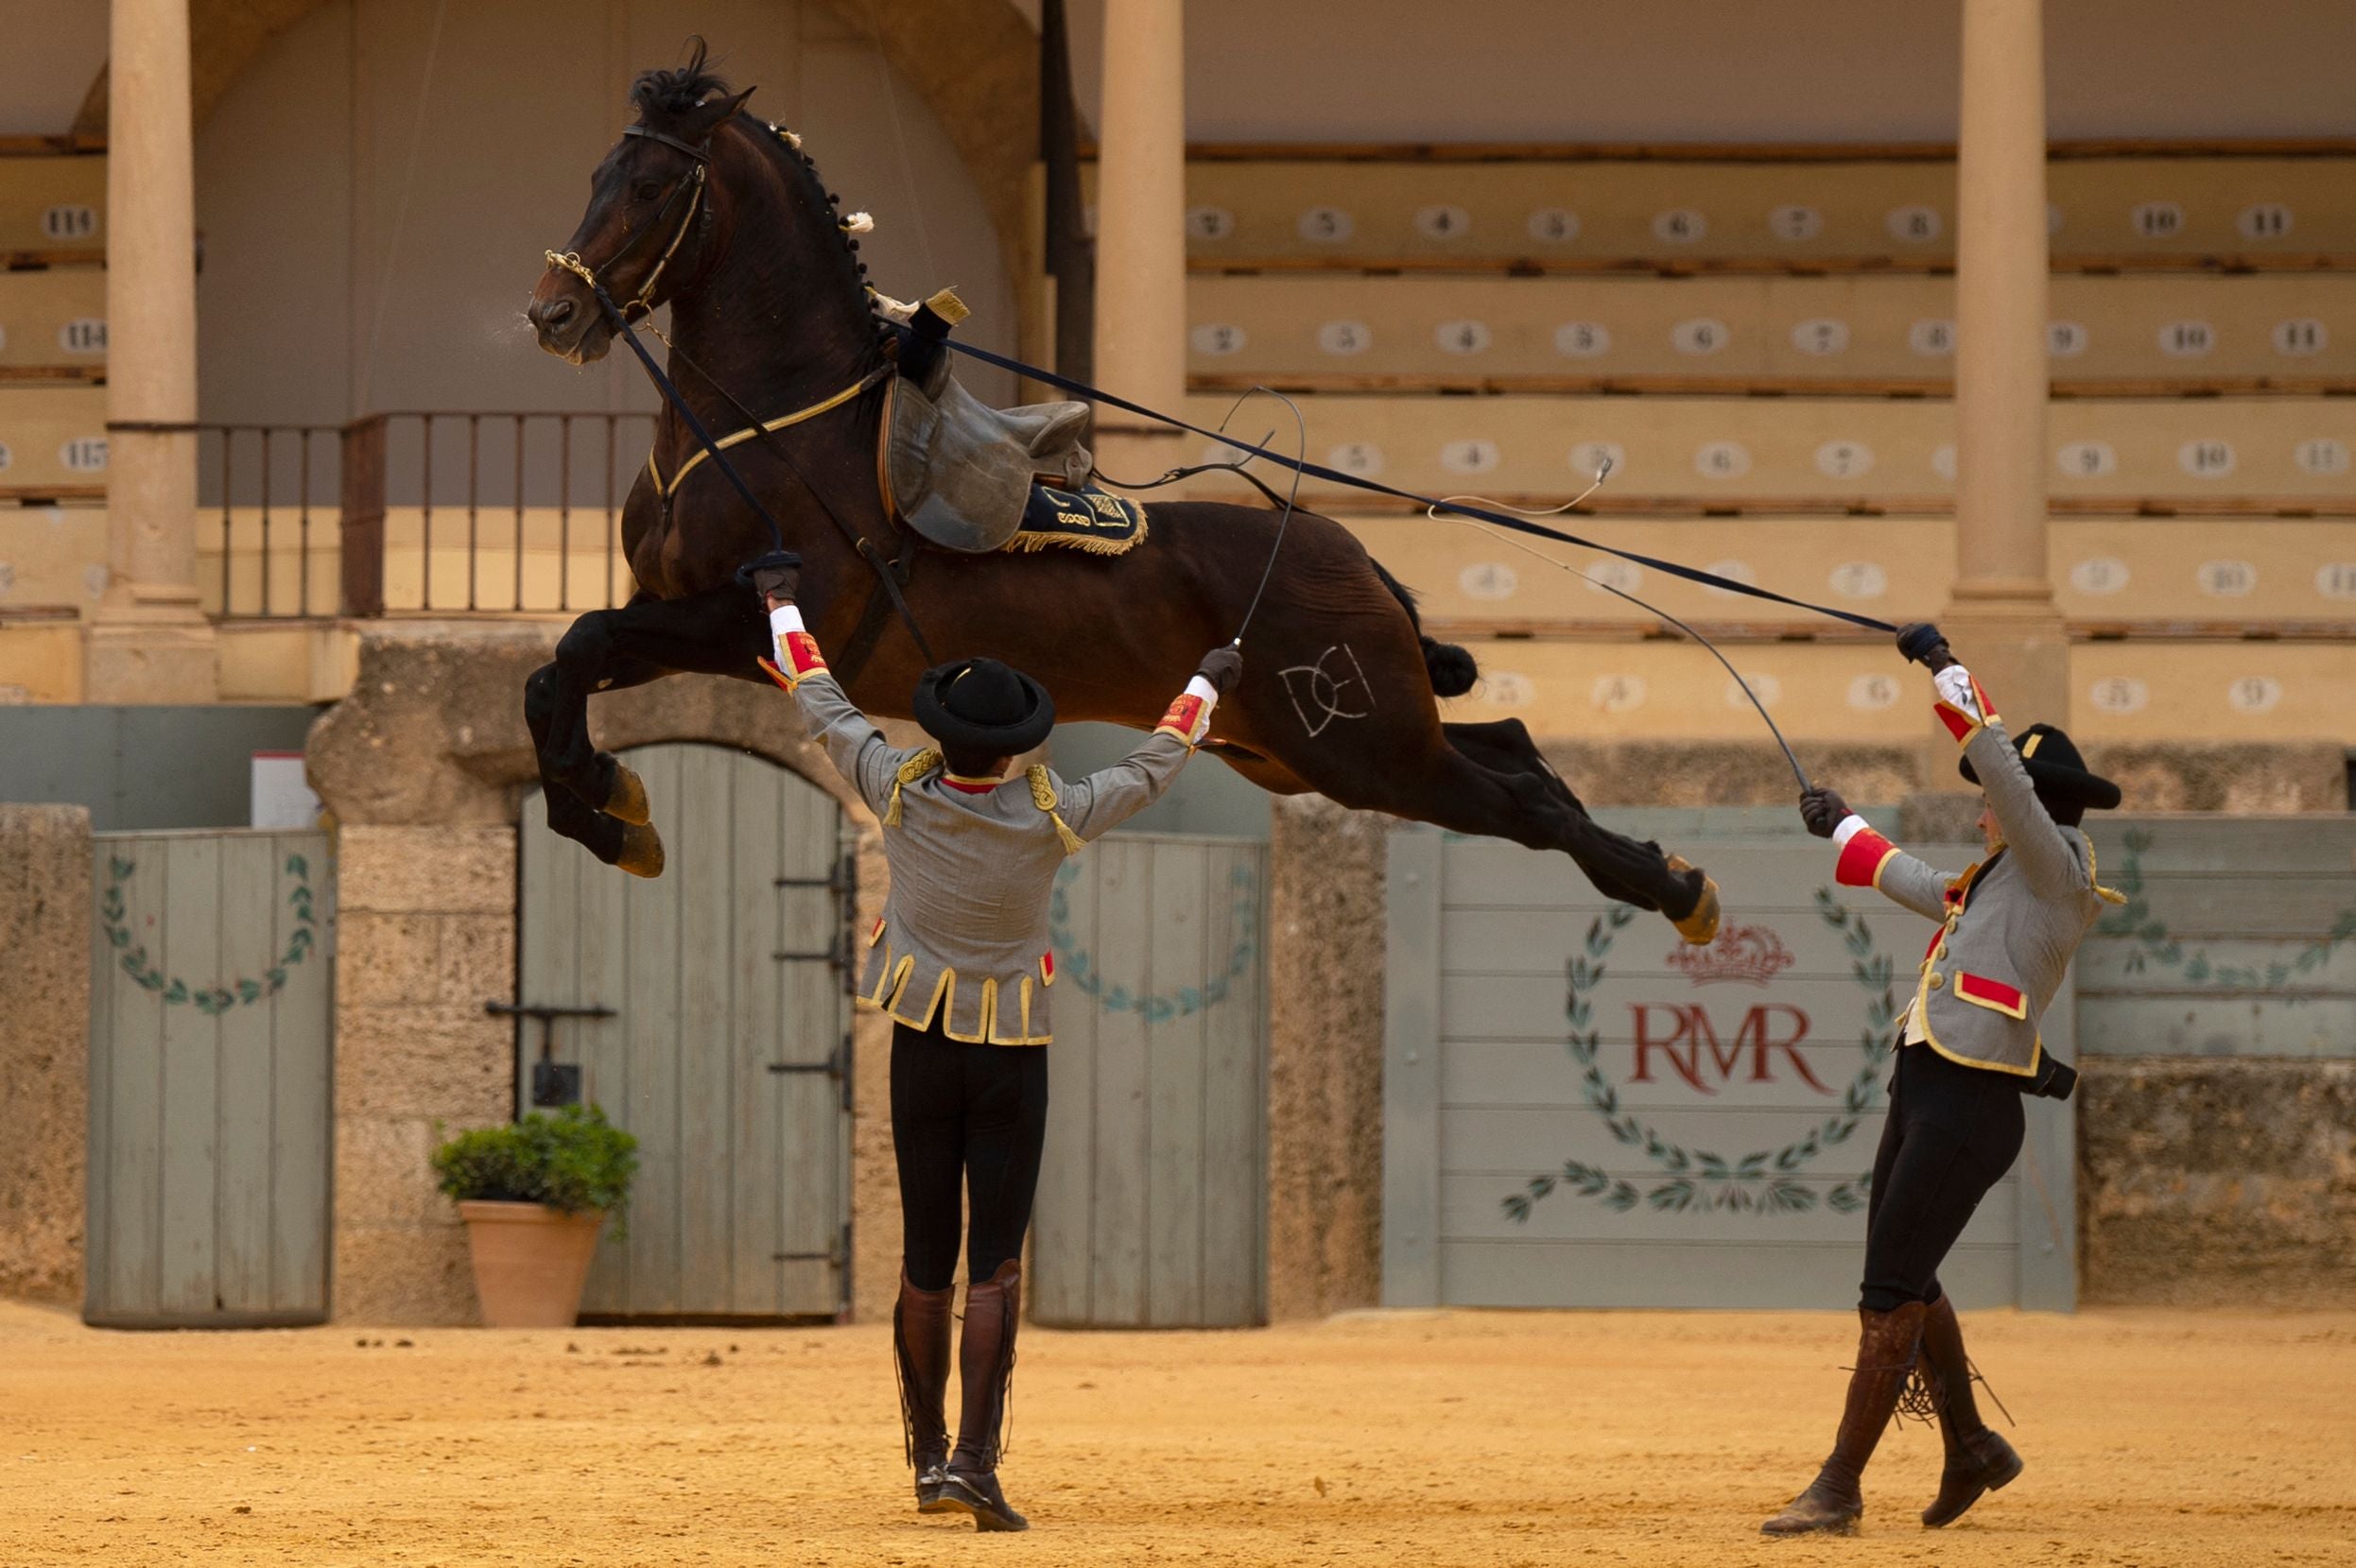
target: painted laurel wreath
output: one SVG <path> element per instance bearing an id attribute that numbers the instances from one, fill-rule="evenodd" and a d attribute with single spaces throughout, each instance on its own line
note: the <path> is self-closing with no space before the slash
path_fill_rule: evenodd
<path id="1" fill-rule="evenodd" d="M 1166 993 L 1137 991 L 1119 982 L 1110 982 L 1097 968 L 1089 953 L 1079 946 L 1069 925 L 1068 887 L 1078 875 L 1078 867 L 1067 865 L 1059 872 L 1050 906 L 1050 935 L 1063 980 L 1097 1001 L 1105 1011 L 1136 1013 L 1150 1023 L 1163 1023 L 1207 1010 L 1228 999 L 1235 981 L 1249 972 L 1257 950 L 1259 905 L 1257 884 L 1250 867 L 1237 865 L 1230 875 L 1235 939 L 1222 971 Z"/>
<path id="2" fill-rule="evenodd" d="M 1721 1210 L 1774 1215 L 1811 1211 L 1819 1194 L 1797 1176 L 1828 1149 L 1848 1142 L 1880 1093 L 1881 1070 L 1895 1045 L 1897 1011 L 1893 961 L 1878 951 L 1865 918 L 1846 908 L 1825 887 L 1818 888 L 1814 900 L 1820 917 L 1842 933 L 1855 982 L 1869 993 L 1859 1070 L 1842 1094 L 1842 1111 L 1779 1149 L 1757 1151 L 1737 1158 L 1679 1146 L 1620 1107 L 1618 1093 L 1599 1066 L 1600 1031 L 1594 1024 L 1591 992 L 1607 972 L 1604 961 L 1618 935 L 1638 913 L 1631 905 L 1616 905 L 1590 923 L 1582 951 L 1566 960 L 1568 1048 L 1581 1073 L 1584 1099 L 1619 1144 L 1637 1147 L 1660 1169 L 1660 1178 L 1646 1188 L 1594 1164 L 1570 1159 L 1556 1172 L 1540 1174 L 1500 1201 L 1506 1216 L 1526 1224 L 1536 1203 L 1562 1188 L 1618 1212 L 1631 1211 L 1640 1202 L 1658 1212 L 1705 1214 Z M 1822 1199 L 1832 1210 L 1854 1213 L 1868 1201 L 1870 1174 L 1836 1184 Z"/>
<path id="3" fill-rule="evenodd" d="M 289 968 L 305 960 L 317 943 L 317 926 L 306 857 L 296 853 L 287 858 L 283 870 L 295 881 L 286 899 L 292 913 L 293 927 L 285 951 L 258 976 L 192 986 L 183 978 L 167 976 L 150 961 L 146 945 L 135 944 L 128 925 L 124 886 L 136 869 L 134 861 L 110 855 L 109 881 L 100 902 L 101 929 L 111 946 L 119 952 L 121 968 L 139 987 L 155 993 L 165 1006 L 190 1005 L 201 1013 L 217 1017 L 234 1007 L 255 1004 L 281 991 L 287 982 Z"/>

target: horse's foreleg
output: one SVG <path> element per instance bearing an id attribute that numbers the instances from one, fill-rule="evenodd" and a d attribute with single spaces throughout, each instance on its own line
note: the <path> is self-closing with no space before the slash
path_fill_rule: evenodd
<path id="1" fill-rule="evenodd" d="M 674 601 L 642 597 L 617 609 L 587 612 L 579 618 L 558 643 L 555 663 L 533 679 L 549 678 L 540 699 L 528 689 L 528 706 L 539 699 L 546 712 L 546 732 L 539 747 L 543 774 L 594 809 L 637 826 L 650 820 L 644 785 L 632 769 L 593 745 L 587 722 L 587 698 L 597 692 L 628 688 L 676 671 L 757 677 L 757 660 L 768 648 L 765 631 L 743 591 L 730 588 Z"/>
<path id="2" fill-rule="evenodd" d="M 537 670 L 526 682 L 525 715 L 534 742 L 550 829 L 583 845 L 601 861 L 645 876 L 660 875 L 664 857 L 659 836 L 646 820 L 644 791 L 634 773 L 606 754 L 596 751 L 589 739 L 586 706 L 587 691 L 560 663 L 552 663 Z M 638 814 L 634 821 L 600 809 L 583 797 L 573 781 L 595 777 L 599 757 L 614 769 L 603 798 L 634 794 Z M 600 690 L 643 684 L 668 672 L 644 662 L 634 662 L 601 679 Z"/>

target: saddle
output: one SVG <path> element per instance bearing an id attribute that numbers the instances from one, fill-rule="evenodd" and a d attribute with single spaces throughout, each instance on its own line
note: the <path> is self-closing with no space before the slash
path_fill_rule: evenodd
<path id="1" fill-rule="evenodd" d="M 912 376 L 905 357 L 901 373 L 889 384 L 878 466 L 885 503 L 912 531 L 935 545 L 964 553 L 987 553 L 1006 547 L 1022 528 L 1035 482 L 1080 491 L 1093 468 L 1093 457 L 1081 439 L 1089 417 L 1085 404 L 1067 401 L 996 409 L 981 402 L 956 381 L 944 353 Z"/>

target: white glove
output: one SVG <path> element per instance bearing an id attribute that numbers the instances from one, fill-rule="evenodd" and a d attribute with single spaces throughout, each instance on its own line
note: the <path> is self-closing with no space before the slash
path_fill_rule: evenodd
<path id="1" fill-rule="evenodd" d="M 1950 664 L 1937 671 L 1934 677 L 1934 686 L 1942 698 L 1976 720 L 1984 720 L 1968 671 L 1960 664 Z"/>

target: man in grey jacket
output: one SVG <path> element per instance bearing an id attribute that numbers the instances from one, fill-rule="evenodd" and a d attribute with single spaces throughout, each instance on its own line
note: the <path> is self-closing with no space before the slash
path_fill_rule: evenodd
<path id="1" fill-rule="evenodd" d="M 1891 1106 L 1872 1175 L 1858 1356 L 1834 1449 L 1813 1483 L 1762 1528 L 1770 1537 L 1852 1529 L 1863 1511 L 1860 1477 L 1909 1375 L 1919 1366 L 1940 1420 L 1947 1456 L 1941 1488 L 1922 1523 L 1940 1527 L 2022 1471 L 2020 1456 L 1978 1417 L 1958 1321 L 1936 1271 L 1987 1190 L 2008 1171 L 2024 1141 L 2023 1093 L 2067 1098 L 2076 1075 L 2044 1049 L 2038 1027 L 2082 937 L 2119 896 L 2096 883 L 2093 848 L 2079 825 L 2087 809 L 2116 807 L 2119 788 L 2091 773 L 2064 732 L 2036 723 L 2013 739 L 1984 691 L 1932 626 L 1913 625 L 1898 631 L 1899 649 L 1933 672 L 1936 714 L 1962 748 L 1961 774 L 1982 787 L 1987 858 L 1952 878 L 1890 844 L 1829 789 L 1810 788 L 1800 807 L 1810 831 L 1839 845 L 1838 882 L 1871 888 L 1936 922 L 1900 1033 Z"/>
<path id="2" fill-rule="evenodd" d="M 754 577 L 769 607 L 777 657 L 763 668 L 796 698 L 812 733 L 881 822 L 891 885 L 883 913 L 867 934 L 859 999 L 893 1019 L 891 1114 L 904 1223 L 903 1276 L 894 1314 L 894 1352 L 919 1511 L 965 1511 L 982 1530 L 1024 1530 L 1028 1522 L 1008 1504 L 996 1475 L 1020 1315 L 1020 1253 L 1034 1198 L 1046 1129 L 1051 991 L 1056 976 L 1048 917 L 1055 877 L 1065 858 L 1155 801 L 1205 736 L 1218 698 L 1240 678 L 1241 655 L 1232 646 L 1213 650 L 1147 738 L 1120 763 L 1071 783 L 1039 764 L 1010 779 L 1011 760 L 1040 746 L 1054 726 L 1054 703 L 1038 681 L 992 659 L 961 660 L 927 672 L 914 694 L 913 713 L 937 748 L 894 749 L 840 689 L 794 605 L 798 560 L 767 558 Z M 954 1275 L 965 1206 L 968 1288 L 960 1355 L 961 1415 L 953 1453 L 944 1418 Z"/>

